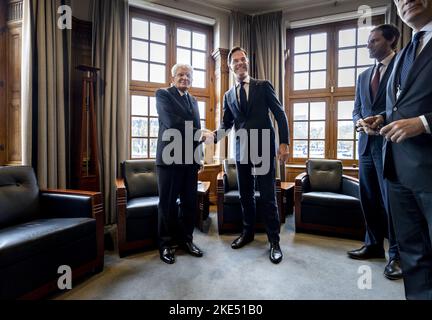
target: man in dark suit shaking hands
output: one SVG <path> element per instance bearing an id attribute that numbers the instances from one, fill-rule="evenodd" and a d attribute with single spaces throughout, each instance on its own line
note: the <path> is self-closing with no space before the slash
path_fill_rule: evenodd
<path id="1" fill-rule="evenodd" d="M 400 267 L 399 254 L 390 213 L 388 206 L 387 183 L 383 178 L 382 149 L 384 139 L 380 135 L 370 136 L 363 132 L 359 133 L 359 162 L 360 194 L 366 225 L 365 245 L 360 249 L 349 251 L 348 256 L 354 259 L 384 258 L 384 250 L 383 243 L 385 238 L 389 238 L 389 262 L 384 270 L 384 275 L 389 279 L 394 280 L 402 278 L 402 271 Z M 360 132 L 363 125 L 362 119 L 385 112 L 387 83 L 393 68 L 395 57 L 395 51 L 400 35 L 399 31 L 394 25 L 384 24 L 371 30 L 368 42 L 368 47 L 371 58 L 376 59 L 376 65 L 368 69 L 360 75 L 357 83 L 355 105 L 354 103 L 353 119 Z"/>
<path id="2" fill-rule="evenodd" d="M 156 159 L 159 197 L 158 218 L 158 229 L 160 257 L 163 262 L 170 264 L 175 263 L 175 256 L 172 248 L 177 244 L 194 257 L 202 257 L 203 253 L 193 242 L 193 233 L 196 214 L 198 171 L 200 167 L 199 159 L 192 157 L 198 146 L 199 142 L 194 138 L 200 131 L 200 118 L 197 100 L 188 93 L 192 83 L 193 71 L 189 65 L 177 64 L 172 68 L 172 87 L 165 89 L 161 89 L 156 92 L 156 106 L 159 118 L 159 130 Z M 181 214 L 179 217 L 177 201 L 180 197 L 181 209 Z"/>
<path id="3" fill-rule="evenodd" d="M 254 240 L 254 234 L 256 210 L 256 203 L 254 195 L 255 187 L 254 173 L 255 173 L 263 211 L 268 239 L 270 243 L 270 261 L 276 264 L 282 261 L 283 255 L 279 244 L 280 222 L 277 205 L 275 186 L 275 165 L 276 149 L 274 129 L 269 114 L 271 110 L 278 124 L 280 145 L 277 153 L 280 160 L 284 162 L 288 160 L 289 152 L 289 136 L 287 119 L 283 107 L 276 96 L 274 89 L 270 82 L 253 79 L 249 75 L 249 61 L 246 51 L 239 47 L 235 47 L 230 52 L 228 56 L 229 67 L 235 75 L 236 83 L 224 96 L 224 114 L 221 126 L 217 131 L 216 142 L 223 138 L 225 132 L 234 126 L 236 131 L 236 160 L 239 189 L 243 215 L 243 233 L 231 245 L 233 249 L 238 249 Z M 265 170 L 257 170 L 254 154 L 263 157 L 260 166 Z"/>
<path id="4" fill-rule="evenodd" d="M 365 130 L 371 133 L 382 125 L 386 125 L 379 131 L 386 139 L 383 150 L 384 158 L 384 175 L 389 181 L 389 192 L 390 206 L 394 223 L 397 240 L 399 245 L 406 297 L 410 299 L 432 299 L 432 140 L 431 130 L 432 122 L 432 0 L 393 0 L 398 8 L 398 13 L 402 20 L 414 30 L 412 40 L 406 48 L 399 54 L 387 88 L 386 112 L 381 115 L 365 119 Z"/>

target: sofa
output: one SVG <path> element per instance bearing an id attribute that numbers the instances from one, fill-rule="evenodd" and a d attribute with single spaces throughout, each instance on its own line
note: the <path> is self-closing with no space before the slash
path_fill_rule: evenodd
<path id="1" fill-rule="evenodd" d="M 96 273 L 102 271 L 104 262 L 104 218 L 101 194 L 93 192 L 58 190 L 40 190 L 33 169 L 29 167 L 0 167 L 0 299 L 38 299 L 59 290 L 58 281 L 64 274 L 62 267 L 66 266 L 72 271 L 71 278 L 73 287 L 75 280 L 89 273 Z"/>

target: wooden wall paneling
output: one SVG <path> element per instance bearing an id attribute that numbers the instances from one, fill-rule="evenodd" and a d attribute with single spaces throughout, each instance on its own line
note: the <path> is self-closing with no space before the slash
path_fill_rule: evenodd
<path id="1" fill-rule="evenodd" d="M 223 100 L 225 92 L 229 90 L 229 69 L 227 59 L 229 53 L 229 49 L 217 48 L 212 54 L 215 64 L 215 82 L 214 80 L 215 88 L 215 98 L 214 117 L 215 129 L 217 129 L 222 121 L 223 111 Z M 227 155 L 227 139 L 223 139 L 225 140 L 216 145 L 215 152 L 215 159 L 217 163 L 221 163 L 225 159 Z"/>
<path id="2" fill-rule="evenodd" d="M 21 55 L 22 33 L 22 1 L 10 0 L 8 4 L 7 39 L 7 59 L 6 57 L 7 73 L 6 85 L 7 97 L 6 118 L 7 123 L 6 136 L 6 165 L 20 165 L 22 161 L 21 134 Z"/>
<path id="3" fill-rule="evenodd" d="M 77 66 L 82 65 L 92 65 L 92 23 L 78 19 L 73 16 L 72 40 L 71 47 L 72 51 L 71 58 L 71 98 L 70 131 L 70 139 L 71 157 L 70 162 L 71 188 L 78 188 L 79 184 L 80 168 L 83 166 L 79 164 L 79 158 L 80 151 L 79 149 L 82 131 L 80 132 L 82 117 L 81 107 L 82 103 L 82 72 L 76 69 Z M 97 94 L 94 99 L 98 99 Z"/>
<path id="4" fill-rule="evenodd" d="M 6 54 L 7 24 L 6 25 L 7 17 L 7 0 L 0 0 L 0 166 L 5 165 L 6 161 L 6 130 L 7 126 L 6 115 L 7 96 L 6 87 L 6 79 L 7 75 L 6 68 L 7 65 Z"/>

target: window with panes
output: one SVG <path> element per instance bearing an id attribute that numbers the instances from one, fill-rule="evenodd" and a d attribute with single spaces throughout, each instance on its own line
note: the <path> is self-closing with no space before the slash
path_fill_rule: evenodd
<path id="1" fill-rule="evenodd" d="M 358 160 L 358 135 L 355 130 L 352 118 L 352 112 L 354 107 L 355 89 L 358 75 L 374 64 L 374 60 L 369 58 L 367 43 L 370 31 L 375 26 L 384 22 L 384 16 L 377 16 L 372 19 L 372 26 L 359 25 L 356 20 L 291 30 L 287 31 L 287 42 L 289 50 L 289 58 L 287 62 L 286 85 L 286 99 L 291 135 L 291 163 L 304 163 L 305 159 L 316 158 L 339 159 L 346 165 L 356 165 Z"/>
<path id="2" fill-rule="evenodd" d="M 159 127 L 158 116 L 156 108 L 155 93 L 159 88 L 169 87 L 171 83 L 171 69 L 177 63 L 184 63 L 193 66 L 193 82 L 189 93 L 197 98 L 202 128 L 214 129 L 211 119 L 213 111 L 212 104 L 213 90 L 211 74 L 214 68 L 211 56 L 212 48 L 212 27 L 184 20 L 137 9 L 130 9 L 130 131 L 131 135 L 130 146 L 130 159 L 151 159 L 156 157 L 156 150 Z"/>

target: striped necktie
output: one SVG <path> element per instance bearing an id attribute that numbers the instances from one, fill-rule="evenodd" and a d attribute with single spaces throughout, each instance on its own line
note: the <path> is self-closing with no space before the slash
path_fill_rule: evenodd
<path id="1" fill-rule="evenodd" d="M 420 31 L 415 34 L 413 38 L 406 51 L 404 59 L 400 73 L 400 80 L 399 84 L 402 89 L 403 90 L 406 84 L 407 78 L 416 58 L 416 55 L 420 41 L 420 40 L 423 36 L 425 33 L 425 31 Z"/>

